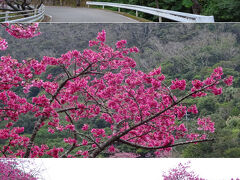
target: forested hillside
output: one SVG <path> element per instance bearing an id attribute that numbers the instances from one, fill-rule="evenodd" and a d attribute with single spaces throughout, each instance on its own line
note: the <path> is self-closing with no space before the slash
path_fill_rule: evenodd
<path id="1" fill-rule="evenodd" d="M 137 46 L 141 52 L 134 56 L 138 68 L 147 73 L 160 65 L 164 74 L 167 75 L 167 79 L 202 79 L 208 76 L 215 67 L 222 66 L 225 74 L 234 76 L 234 85 L 225 89 L 223 94 L 219 96 L 210 96 L 199 99 L 191 99 L 184 103 L 191 104 L 196 103 L 199 111 L 199 117 L 206 116 L 210 116 L 215 123 L 216 133 L 213 135 L 216 140 L 214 142 L 189 145 L 176 148 L 170 156 L 177 157 L 240 157 L 240 54 L 240 24 L 41 24 L 40 27 L 42 34 L 38 37 L 31 39 L 15 39 L 11 37 L 2 29 L 0 29 L 0 34 L 8 39 L 9 47 L 6 51 L 1 51 L 0 56 L 6 55 L 10 55 L 14 58 L 21 60 L 31 58 L 42 59 L 43 56 L 51 56 L 58 57 L 62 54 L 70 50 L 82 50 L 88 47 L 88 41 L 96 37 L 97 32 L 105 29 L 107 33 L 107 43 L 114 46 L 116 41 L 123 39 L 128 40 L 128 46 Z M 47 141 L 54 145 L 64 144 L 61 140 L 61 135 L 57 133 L 53 136 L 56 139 L 49 139 L 47 129 L 41 131 L 41 138 L 36 141 Z M 34 118 L 29 114 L 28 119 L 21 119 L 18 123 L 25 126 L 25 133 L 32 133 Z M 86 119 L 87 122 L 98 128 L 107 127 L 106 121 L 100 119 L 90 122 Z M 29 98 L 38 95 L 38 89 L 32 89 Z M 59 74 L 59 69 L 48 69 L 48 72 Z M 192 116 L 188 116 L 186 120 L 190 129 Z M 138 148 L 137 153 L 145 157 L 145 152 Z M 128 148 L 122 146 L 122 151 L 128 152 Z M 78 127 L 81 127 L 84 122 L 80 122 Z"/>

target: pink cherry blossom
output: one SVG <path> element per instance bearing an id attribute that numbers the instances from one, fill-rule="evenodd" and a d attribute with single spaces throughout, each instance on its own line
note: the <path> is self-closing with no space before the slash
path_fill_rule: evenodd
<path id="1" fill-rule="evenodd" d="M 229 77 L 224 79 L 224 83 L 228 86 L 231 86 L 233 82 L 233 76 L 229 76 Z"/>
<path id="2" fill-rule="evenodd" d="M 115 148 L 112 144 L 108 149 L 108 152 L 113 153 L 115 152 Z"/>
<path id="3" fill-rule="evenodd" d="M 186 81 L 184 80 L 180 80 L 176 79 L 175 81 L 172 81 L 171 89 L 173 90 L 176 89 L 185 90 L 186 86 Z"/>
<path id="4" fill-rule="evenodd" d="M 8 46 L 7 44 L 8 44 L 5 39 L 1 39 L 1 36 L 0 39 L 0 50 L 6 50 Z"/>
<path id="5" fill-rule="evenodd" d="M 195 105 L 191 105 L 188 109 L 188 112 L 190 112 L 194 114 L 198 114 L 197 106 L 194 104 Z"/>
<path id="6" fill-rule="evenodd" d="M 88 124 L 84 124 L 82 128 L 83 131 L 87 131 L 89 127 L 89 125 Z"/>

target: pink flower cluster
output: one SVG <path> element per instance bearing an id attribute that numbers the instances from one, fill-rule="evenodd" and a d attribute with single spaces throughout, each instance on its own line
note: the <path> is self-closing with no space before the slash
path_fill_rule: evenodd
<path id="1" fill-rule="evenodd" d="M 210 118 L 201 118 L 203 119 L 199 118 L 198 119 L 198 126 L 199 124 L 198 130 L 210 131 L 212 134 L 215 130 L 214 125 L 214 121 L 213 123 Z"/>
<path id="2" fill-rule="evenodd" d="M 195 92 L 197 93 L 193 93 L 192 97 L 197 97 L 206 96 L 207 94 L 206 92 L 209 92 L 215 95 L 221 95 L 222 93 L 222 87 L 217 87 L 217 85 L 222 78 L 223 74 L 223 70 L 222 67 L 217 67 L 211 75 L 211 76 L 207 78 L 203 81 L 197 80 L 193 80 L 192 83 L 193 86 L 191 90 L 193 92 L 197 91 Z M 233 77 L 231 76 L 228 77 L 224 79 L 223 80 L 224 83 L 229 86 L 232 85 L 233 81 Z M 205 86 L 209 86 L 206 90 L 205 92 L 200 89 L 204 87 Z"/>
<path id="3" fill-rule="evenodd" d="M 104 29 L 103 31 L 98 33 L 98 35 L 96 39 L 97 39 L 102 42 L 105 42 L 106 38 L 106 33 Z"/>
<path id="4" fill-rule="evenodd" d="M 174 89 L 185 90 L 186 86 L 186 81 L 184 80 L 180 80 L 176 79 L 175 81 L 172 81 L 171 89 L 174 90 Z"/>
<path id="5" fill-rule="evenodd" d="M 188 108 L 188 112 L 190 112 L 194 114 L 198 114 L 198 111 L 196 105 L 192 105 Z"/>
<path id="6" fill-rule="evenodd" d="M 0 39 L 0 50 L 6 50 L 8 46 L 6 45 L 8 44 L 5 39 L 1 39 L 1 36 Z"/>
<path id="7" fill-rule="evenodd" d="M 53 147 L 53 148 L 46 152 L 46 154 L 55 158 L 58 158 L 59 157 L 59 153 L 63 152 L 65 150 L 63 148 L 59 148 Z"/>
<path id="8" fill-rule="evenodd" d="M 99 137 L 100 136 L 105 137 L 105 130 L 103 129 L 92 129 L 91 132 L 92 133 L 94 137 Z"/>
<path id="9" fill-rule="evenodd" d="M 29 25 L 23 24 L 13 24 L 5 23 L 1 25 L 5 28 L 8 33 L 16 38 L 20 39 L 25 38 L 25 39 L 32 38 L 36 36 L 40 35 L 39 29 L 39 25 L 38 23 L 34 23 Z M 6 40 L 1 37 L 0 38 L 0 50 L 6 50 L 8 48 L 8 44 Z"/>
<path id="10" fill-rule="evenodd" d="M 125 48 L 125 46 L 127 43 L 127 41 L 125 40 L 120 40 L 122 41 L 118 41 L 116 44 L 116 48 L 119 49 Z"/>
<path id="11" fill-rule="evenodd" d="M 27 26 L 23 24 L 24 25 L 20 24 L 6 24 L 8 23 L 4 24 L 7 26 L 6 29 L 6 30 L 8 33 L 16 38 L 20 39 L 23 38 L 30 38 L 40 35 L 39 29 L 39 25 L 38 23 L 34 23 L 30 25 L 27 25 Z"/>
<path id="12" fill-rule="evenodd" d="M 89 127 L 89 125 L 88 124 L 84 124 L 82 128 L 83 131 L 87 131 Z"/>
<path id="13" fill-rule="evenodd" d="M 233 76 L 229 76 L 228 78 L 224 79 L 224 83 L 228 86 L 231 86 L 233 82 Z"/>

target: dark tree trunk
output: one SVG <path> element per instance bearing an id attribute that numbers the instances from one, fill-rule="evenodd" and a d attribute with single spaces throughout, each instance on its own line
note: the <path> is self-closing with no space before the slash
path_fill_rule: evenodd
<path id="1" fill-rule="evenodd" d="M 202 9 L 202 7 L 198 1 L 199 0 L 192 0 L 193 4 L 192 8 L 193 14 L 200 14 Z"/>
<path id="2" fill-rule="evenodd" d="M 86 0 L 80 0 L 80 6 L 85 7 L 86 5 Z"/>
<path id="3" fill-rule="evenodd" d="M 44 0 L 40 0 L 40 2 L 37 6 L 37 9 L 40 8 L 40 7 L 43 3 Z"/>
<path id="4" fill-rule="evenodd" d="M 5 0 L 6 4 L 10 7 L 15 11 L 20 11 L 20 9 L 19 8 L 12 4 L 10 0 Z"/>
<path id="5" fill-rule="evenodd" d="M 156 8 L 160 9 L 159 8 L 159 0 L 155 0 L 156 6 Z"/>
<path id="6" fill-rule="evenodd" d="M 80 0 L 76 0 L 76 6 L 80 6 Z"/>

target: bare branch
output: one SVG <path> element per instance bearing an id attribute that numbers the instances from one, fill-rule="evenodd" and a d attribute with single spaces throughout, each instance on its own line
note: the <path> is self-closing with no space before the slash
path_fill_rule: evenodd
<path id="1" fill-rule="evenodd" d="M 151 150 L 162 149 L 172 147 L 183 145 L 195 143 L 208 142 L 213 141 L 216 139 L 212 139 L 198 140 L 192 141 L 182 142 L 174 144 L 170 144 L 170 143 L 164 146 L 150 147 L 140 145 L 136 144 L 120 139 L 118 141 L 124 144 L 126 144 L 136 148 L 139 148 Z"/>

